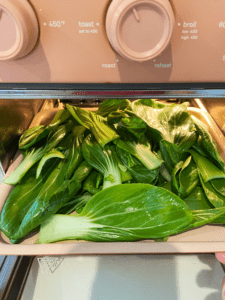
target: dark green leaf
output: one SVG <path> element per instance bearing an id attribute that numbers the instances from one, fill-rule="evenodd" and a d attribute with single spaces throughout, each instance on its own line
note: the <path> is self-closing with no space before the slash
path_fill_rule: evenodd
<path id="1" fill-rule="evenodd" d="M 64 204 L 64 206 L 56 213 L 59 214 L 69 214 L 75 211 L 80 214 L 87 203 L 93 196 L 93 194 L 89 193 L 86 192 L 86 193 L 79 195 L 72 199 L 68 202 Z"/>
<path id="2" fill-rule="evenodd" d="M 225 179 L 223 178 L 221 179 L 214 179 L 210 181 L 212 185 L 217 191 L 218 192 L 224 196 L 225 196 Z"/>
<path id="3" fill-rule="evenodd" d="M 101 190 L 98 187 L 98 182 L 97 182 L 99 179 L 98 175 L 99 173 L 102 177 L 102 174 L 95 170 L 94 169 L 86 179 L 83 184 L 83 189 L 84 191 L 88 191 L 90 193 L 94 195 L 95 194 L 99 192 Z"/>
<path id="4" fill-rule="evenodd" d="M 122 132 L 125 132 L 126 135 L 126 132 L 130 133 L 139 140 L 142 138 L 145 133 L 146 129 L 146 123 L 142 120 L 140 118 L 134 117 L 129 117 L 125 118 L 122 118 L 118 124 L 117 128 L 119 135 L 121 131 Z"/>

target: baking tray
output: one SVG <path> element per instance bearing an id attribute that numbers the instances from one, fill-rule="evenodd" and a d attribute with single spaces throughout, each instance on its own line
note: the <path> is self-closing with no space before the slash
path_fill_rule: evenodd
<path id="1" fill-rule="evenodd" d="M 216 225 L 207 225 L 200 228 L 196 229 L 170 237 L 167 242 L 155 242 L 151 240 L 147 240 L 135 242 L 97 242 L 75 241 L 67 241 L 51 244 L 35 244 L 38 234 L 32 234 L 25 239 L 19 244 L 10 244 L 9 239 L 0 231 L 0 255 L 69 255 L 74 254 L 78 255 L 83 254 L 117 254 L 172 253 L 208 253 L 225 251 L 225 227 Z M 196 108 L 188 108 L 189 112 L 208 125 L 211 135 L 217 144 L 225 162 L 225 138 L 221 131 L 208 113 Z M 30 126 L 31 127 L 43 124 L 48 124 L 53 118 L 59 109 L 57 109 L 40 111 L 34 118 Z M 0 211 L 1 211 L 8 196 L 13 188 L 13 187 L 3 183 L 0 186 Z M 21 154 L 18 151 L 13 162 L 7 171 L 6 176 L 13 172 L 21 162 L 23 158 Z M 88 109 L 93 110 L 93 108 Z"/>
<path id="2" fill-rule="evenodd" d="M 14 300 L 56 300 L 71 300 L 75 298 L 81 300 L 101 300 L 106 299 L 133 300 L 140 299 L 144 300 L 155 299 L 178 300 L 178 299 L 187 300 L 193 299 L 204 300 L 222 300 L 221 295 L 221 288 L 224 275 L 223 269 L 213 254 L 191 254 L 174 255 L 169 254 L 165 255 L 124 255 L 78 256 L 53 256 L 37 257 L 33 260 L 21 299 L 17 298 Z M 52 290 L 49 294 L 49 286 Z"/>

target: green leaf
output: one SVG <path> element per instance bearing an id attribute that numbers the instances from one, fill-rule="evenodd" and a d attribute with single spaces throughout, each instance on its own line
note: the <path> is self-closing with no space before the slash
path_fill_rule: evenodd
<path id="1" fill-rule="evenodd" d="M 93 196 L 93 194 L 86 192 L 86 193 L 79 195 L 72 199 L 68 202 L 64 204 L 64 206 L 56 213 L 59 214 L 69 214 L 75 211 L 80 214 L 87 203 Z"/>
<path id="2" fill-rule="evenodd" d="M 166 181 L 171 182 L 172 178 L 171 180 L 171 176 L 168 171 L 164 163 L 163 162 L 159 169 L 159 172 L 160 174 Z"/>
<path id="3" fill-rule="evenodd" d="M 47 136 L 50 132 L 50 128 L 47 126 L 43 125 L 39 125 L 28 129 L 24 132 L 19 141 L 19 149 L 27 149 L 33 145 Z"/>
<path id="4" fill-rule="evenodd" d="M 95 170 L 94 169 L 86 179 L 83 184 L 83 190 L 88 192 L 94 195 L 95 194 L 99 192 L 101 190 L 98 188 L 99 182 L 99 174 L 101 175 L 101 179 L 103 178 L 102 174 Z"/>
<path id="5" fill-rule="evenodd" d="M 119 167 L 118 167 L 116 150 L 114 145 L 105 145 L 103 149 L 92 136 L 93 135 L 89 135 L 84 141 L 83 145 L 82 146 L 82 152 L 85 159 L 89 164 L 103 175 L 103 189 L 104 189 L 110 186 L 115 185 L 122 183 L 121 178 Z"/>
<path id="6" fill-rule="evenodd" d="M 39 243 L 49 243 L 62 240 L 71 239 L 82 239 L 92 241 L 131 241 L 145 239 L 154 239 L 166 237 L 176 233 L 189 225 L 193 219 L 192 213 L 184 202 L 180 198 L 164 189 L 146 184 L 124 184 L 108 188 L 100 192 L 91 198 L 86 205 L 81 214 L 72 216 L 56 215 L 52 217 L 44 224 L 42 224 L 39 236 Z"/>
<path id="7" fill-rule="evenodd" d="M 206 153 L 201 146 L 197 143 L 193 145 L 192 148 L 194 151 L 203 156 L 207 157 L 207 154 Z"/>
<path id="8" fill-rule="evenodd" d="M 191 156 L 184 162 L 184 164 L 179 174 L 179 184 L 178 195 L 182 198 L 187 197 L 195 188 L 198 184 L 199 183 L 199 179 L 198 170 Z"/>
<path id="9" fill-rule="evenodd" d="M 152 183 L 158 179 L 159 173 L 159 169 L 151 170 L 147 169 L 139 160 L 134 157 L 128 152 L 119 147 L 115 147 L 119 158 L 123 164 L 122 167 L 126 170 L 128 170 L 132 177 L 126 180 L 131 180 L 133 177 L 137 183 Z M 121 165 L 119 164 L 120 169 L 121 169 Z"/>
<path id="10" fill-rule="evenodd" d="M 52 128 L 62 124 L 66 121 L 68 122 L 68 118 L 69 119 L 71 118 L 71 114 L 65 109 L 61 110 L 59 110 L 56 114 L 52 121 L 51 122 L 48 126 L 50 128 Z"/>
<path id="11" fill-rule="evenodd" d="M 109 115 L 111 113 L 116 112 L 120 110 L 122 110 L 130 106 L 130 101 L 126 99 L 108 99 L 103 102 L 102 103 L 99 107 L 97 111 L 97 114 L 102 116 L 105 117 Z"/>
<path id="12" fill-rule="evenodd" d="M 206 210 L 202 210 L 192 211 L 192 212 L 194 219 L 192 223 L 193 224 L 187 225 L 189 226 L 185 229 L 187 230 L 195 228 L 211 223 L 216 220 L 220 217 L 223 217 L 225 213 L 225 207 L 220 207 L 222 208 L 215 208 Z"/>
<path id="13" fill-rule="evenodd" d="M 225 196 L 225 179 L 223 178 L 221 179 L 214 179 L 210 181 L 212 185 L 217 191 L 218 192 L 222 195 Z"/>
<path id="14" fill-rule="evenodd" d="M 57 146 L 62 140 L 65 136 L 66 134 L 72 130 L 72 123 L 68 123 L 70 124 L 59 126 L 57 129 L 51 136 L 47 142 L 47 144 L 41 147 L 37 148 L 31 148 L 20 165 L 18 166 L 16 170 L 3 180 L 3 182 L 10 185 L 14 185 L 18 183 L 23 177 L 30 168 L 37 162 L 47 153 Z"/>
<path id="15" fill-rule="evenodd" d="M 176 145 L 169 142 L 165 140 L 161 140 L 160 143 L 160 149 L 162 157 L 167 168 L 167 169 L 170 173 L 171 174 L 176 164 L 179 163 L 180 159 L 179 147 Z"/>
<path id="16" fill-rule="evenodd" d="M 117 145 L 117 146 L 128 152 L 134 156 L 141 161 L 144 166 L 150 170 L 156 169 L 162 164 L 162 160 L 155 155 L 151 150 L 150 144 L 145 145 L 140 143 L 136 143 L 135 141 L 131 141 L 127 140 L 122 141 L 121 139 L 118 139 L 113 142 Z"/>
<path id="17" fill-rule="evenodd" d="M 146 123 L 142 120 L 141 119 L 134 116 L 135 117 L 130 117 L 122 118 L 118 124 L 117 129 L 117 130 L 120 135 L 120 132 L 126 132 L 130 133 L 136 138 L 139 140 L 142 138 L 145 133 L 146 129 Z"/>
<path id="18" fill-rule="evenodd" d="M 187 136 L 190 135 L 191 139 L 189 140 L 193 141 L 193 136 L 192 132 L 195 131 L 194 123 L 190 115 L 187 110 L 189 103 L 183 103 L 179 105 L 173 104 L 162 104 L 151 99 L 142 99 L 132 102 L 131 108 L 124 110 L 131 115 L 134 114 L 143 120 L 148 126 L 148 134 L 152 140 L 159 142 L 163 139 L 171 143 L 180 144 L 187 141 Z"/>
<path id="19" fill-rule="evenodd" d="M 196 117 L 192 116 L 192 118 L 194 121 L 195 126 L 198 133 L 202 138 L 201 140 L 201 144 L 204 149 L 207 153 L 213 160 L 214 162 L 220 170 L 224 171 L 224 163 L 223 159 L 215 142 L 209 132 L 207 125 L 206 125 L 198 119 Z"/>
<path id="20" fill-rule="evenodd" d="M 190 209 L 195 211 L 196 210 L 209 211 L 210 214 L 210 209 L 214 208 L 205 195 L 205 194 L 202 188 L 200 187 L 196 187 L 194 191 L 186 198 L 183 199 L 189 207 Z M 218 216 L 214 219 L 209 221 L 208 223 L 219 224 L 225 224 L 225 215 L 223 214 L 220 216 L 216 215 Z M 216 213 L 219 211 L 215 211 Z"/>
<path id="21" fill-rule="evenodd" d="M 213 179 L 220 178 L 225 178 L 225 173 L 223 172 L 218 168 L 209 160 L 206 157 L 202 156 L 193 150 L 189 150 L 189 151 L 193 157 L 194 160 L 198 168 L 198 169 L 202 176 L 203 180 L 205 183 Z"/>
<path id="22" fill-rule="evenodd" d="M 52 150 L 43 156 L 38 165 L 36 173 L 36 177 L 37 179 L 40 175 L 43 167 L 47 160 L 51 159 L 52 158 L 59 158 L 64 159 L 65 157 L 61 152 L 56 150 L 57 149 L 52 149 Z"/>
<path id="23" fill-rule="evenodd" d="M 187 205 L 188 205 L 191 210 L 206 210 L 211 209 L 214 207 L 209 201 L 205 195 L 204 191 L 202 187 L 197 186 L 187 197 L 183 199 Z"/>
<path id="24" fill-rule="evenodd" d="M 208 182 L 204 182 L 204 180 L 202 178 L 201 174 L 199 174 L 200 180 L 205 193 L 208 200 L 212 203 L 214 207 L 221 207 L 225 206 L 225 196 L 224 196 L 216 191 L 216 190 L 212 185 L 210 181 Z"/>
<path id="25" fill-rule="evenodd" d="M 130 116 L 129 115 L 123 111 L 117 111 L 110 113 L 107 117 L 107 122 L 109 125 L 113 125 L 117 126 L 117 122 L 118 124 L 122 118 L 126 118 Z"/>
<path id="26" fill-rule="evenodd" d="M 163 188 L 171 192 L 171 182 L 166 182 L 163 186 L 162 184 L 162 188 Z"/>
<path id="27" fill-rule="evenodd" d="M 74 155 L 74 145 L 76 142 L 76 137 L 73 138 L 63 153 L 66 159 L 55 159 L 53 163 L 49 159 L 43 166 L 42 176 L 36 177 L 36 165 L 29 170 L 21 181 L 13 190 L 10 194 L 4 206 L 1 216 L 1 228 L 8 237 L 12 239 L 18 239 L 22 238 L 39 225 L 50 216 L 55 213 L 81 189 L 81 183 L 88 175 L 93 168 L 85 161 L 75 170 L 77 166 L 73 161 L 78 159 Z M 70 179 L 69 173 L 73 175 Z"/>
<path id="28" fill-rule="evenodd" d="M 184 163 L 185 162 L 181 161 L 174 167 L 171 178 L 171 191 L 177 195 L 178 195 L 180 186 L 179 179 L 179 174 L 181 171 L 184 164 Z"/>
<path id="29" fill-rule="evenodd" d="M 132 176 L 136 181 L 136 182 L 141 183 L 147 183 L 152 184 L 154 180 L 158 178 L 159 174 L 159 169 L 151 170 L 147 169 L 144 165 L 136 165 L 130 168 L 128 168 L 128 169 Z"/>
<path id="30" fill-rule="evenodd" d="M 76 120 L 83 126 L 91 131 L 95 137 L 97 141 L 102 147 L 106 144 L 118 138 L 119 137 L 117 133 L 112 128 L 107 125 L 107 119 L 96 114 L 96 113 L 89 111 L 76 107 L 68 105 L 66 105 L 67 110 L 69 111 L 74 118 Z"/>

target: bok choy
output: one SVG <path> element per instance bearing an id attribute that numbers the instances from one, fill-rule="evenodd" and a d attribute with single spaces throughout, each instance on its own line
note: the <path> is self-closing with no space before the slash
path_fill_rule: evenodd
<path id="1" fill-rule="evenodd" d="M 32 232 L 41 228 L 38 243 L 50 243 L 69 239 L 95 241 L 135 241 L 145 239 L 153 239 L 157 241 L 166 241 L 169 236 L 209 224 L 225 225 L 225 176 L 223 159 L 205 124 L 188 113 L 188 102 L 180 104 L 166 104 L 150 99 L 143 99 L 132 101 L 125 99 L 110 99 L 103 102 L 96 112 L 89 111 L 69 105 L 57 113 L 49 125 L 39 125 L 24 132 L 20 139 L 19 146 L 24 158 L 21 164 L 4 182 L 15 186 L 8 198 L 1 213 L 0 228 L 12 243 L 17 243 Z"/>

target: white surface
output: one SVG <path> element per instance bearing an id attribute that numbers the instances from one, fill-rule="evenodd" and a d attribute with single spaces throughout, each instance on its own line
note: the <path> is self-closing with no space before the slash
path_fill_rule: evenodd
<path id="1" fill-rule="evenodd" d="M 41 257 L 34 260 L 21 300 L 68 300 L 72 299 L 85 300 L 146 300 L 144 299 L 174 300 L 178 299 L 185 300 L 221 300 L 221 287 L 224 274 L 219 262 L 216 260 L 214 255 L 208 254 L 200 254 L 198 255 L 129 255 L 81 256 Z"/>

